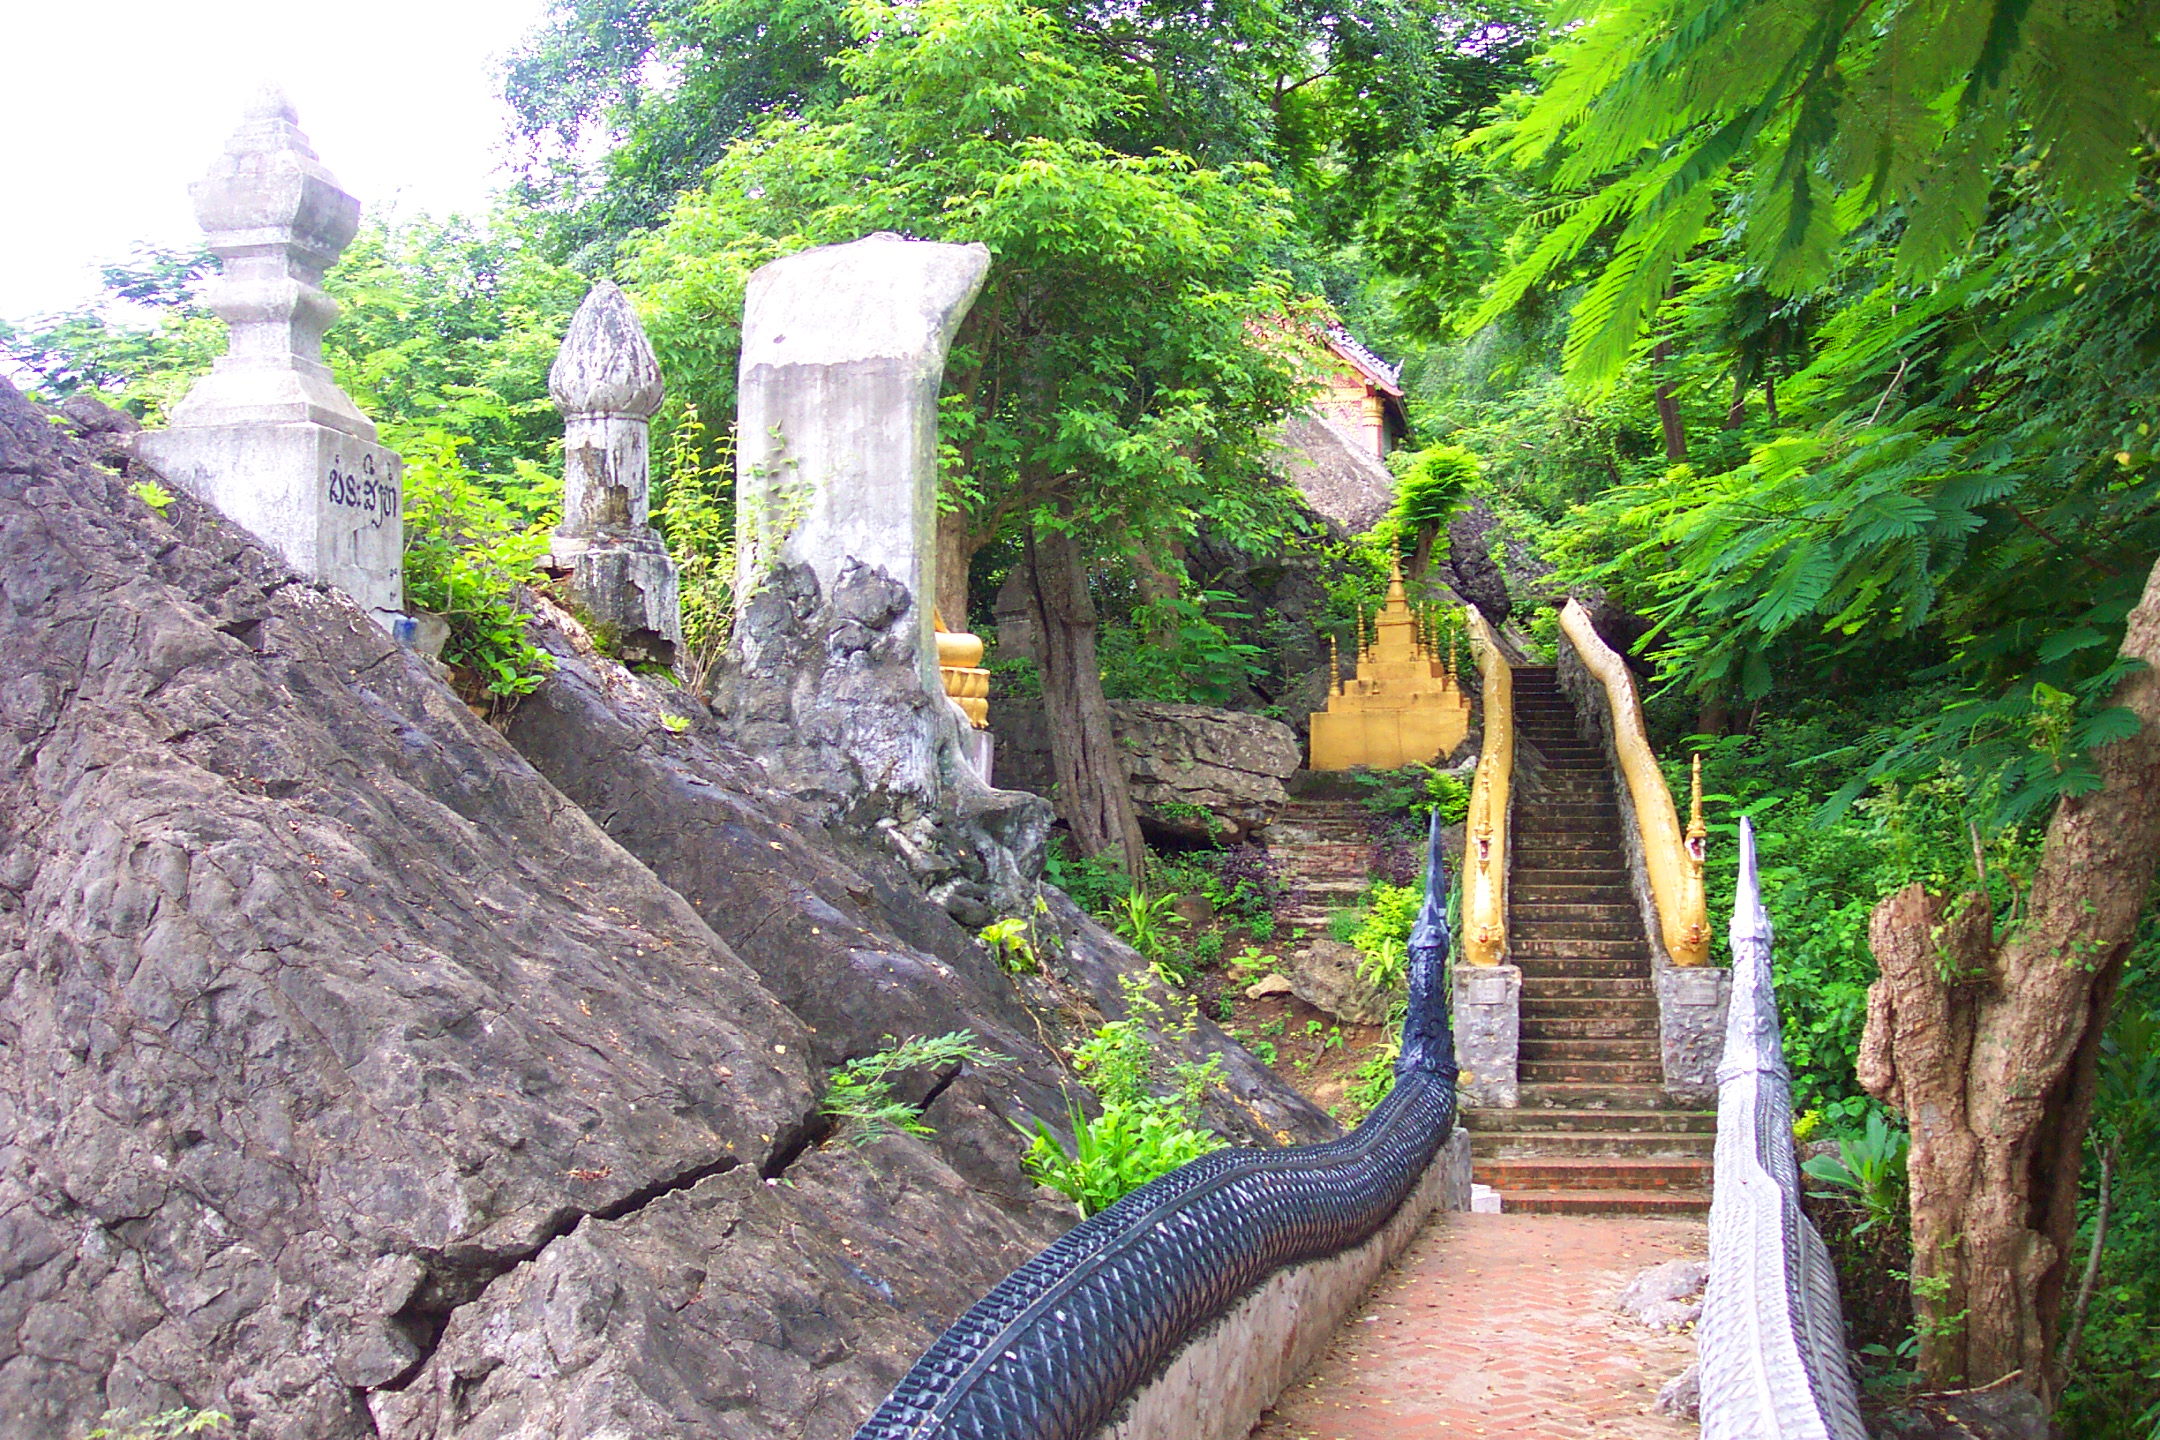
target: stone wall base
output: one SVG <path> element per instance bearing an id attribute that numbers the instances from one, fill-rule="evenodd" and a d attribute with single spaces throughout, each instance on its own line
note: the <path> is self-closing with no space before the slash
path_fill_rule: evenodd
<path id="1" fill-rule="evenodd" d="M 1096 1432 L 1094 1440 L 1243 1440 L 1264 1410 L 1322 1354 L 1346 1316 L 1355 1309 L 1382 1271 L 1401 1254 L 1432 1211 L 1467 1212 L 1470 1204 L 1469 1133 L 1458 1126 L 1428 1168 L 1420 1184 L 1383 1229 L 1359 1247 L 1330 1258 L 1278 1272 L 1184 1346 L 1161 1373 L 1131 1397 L 1112 1420 Z"/>
<path id="2" fill-rule="evenodd" d="M 1513 1108 L 1519 1104 L 1518 1066 L 1522 974 L 1514 965 L 1482 966 L 1459 964 L 1453 968 L 1453 1007 L 1457 1062 L 1459 1066 L 1458 1093 L 1466 1106 Z"/>

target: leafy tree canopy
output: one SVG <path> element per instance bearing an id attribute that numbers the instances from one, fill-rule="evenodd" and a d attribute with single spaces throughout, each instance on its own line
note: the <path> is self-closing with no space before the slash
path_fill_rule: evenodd
<path id="1" fill-rule="evenodd" d="M 1489 135 L 1508 159 L 1547 167 L 1552 187 L 1572 197 L 1484 303 L 1476 324 L 1491 320 L 1593 243 L 1610 241 L 1610 257 L 1575 306 L 1567 360 L 1577 378 L 1610 377 L 1661 303 L 1679 263 L 1713 226 L 1738 236 L 1745 258 L 1775 294 L 1796 295 L 1824 281 L 1843 241 L 1880 220 L 1896 224 L 1895 275 L 1927 279 L 1958 255 L 1985 222 L 2001 164 L 2014 157 L 2050 204 L 2070 211 L 2120 198 L 2160 109 L 2160 43 L 2154 6 L 2130 0 L 1926 0 L 1609 0 L 1565 8 L 1541 94 Z"/>

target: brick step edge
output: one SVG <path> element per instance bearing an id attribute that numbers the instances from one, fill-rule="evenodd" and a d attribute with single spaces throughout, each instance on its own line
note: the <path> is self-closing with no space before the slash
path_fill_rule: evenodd
<path id="1" fill-rule="evenodd" d="M 1503 1213 L 1603 1215 L 1645 1215 L 1694 1216 L 1708 1213 L 1710 1205 L 1709 1193 L 1680 1190 L 1659 1191 L 1607 1190 L 1512 1190 L 1500 1188 Z"/>

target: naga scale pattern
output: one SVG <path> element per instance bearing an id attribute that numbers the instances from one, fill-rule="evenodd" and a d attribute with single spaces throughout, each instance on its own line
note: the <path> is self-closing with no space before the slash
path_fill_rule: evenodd
<path id="1" fill-rule="evenodd" d="M 1095 1431 L 1196 1333 L 1278 1269 L 1340 1253 L 1375 1235 L 1413 1192 L 1454 1126 L 1456 1070 L 1447 1013 L 1445 895 L 1436 816 L 1429 846 L 1427 902 L 1410 938 L 1410 1001 L 1394 1090 L 1352 1134 L 1333 1142 L 1284 1150 L 1218 1150 L 1152 1182 L 1076 1227 L 1001 1282 L 934 1342 L 862 1428 L 855 1440 L 1081 1440 Z"/>
<path id="2" fill-rule="evenodd" d="M 1718 1071 L 1720 1096 L 1710 1228 L 1710 1271 L 1698 1333 L 1702 1440 L 1866 1440 L 1850 1368 L 1834 1271 L 1826 1247 L 1800 1207 L 1790 1082 L 1771 982 L 1771 926 L 1761 903 L 1752 826 L 1742 818 L 1739 882 L 1730 934 L 1734 970 L 1723 1057 Z"/>

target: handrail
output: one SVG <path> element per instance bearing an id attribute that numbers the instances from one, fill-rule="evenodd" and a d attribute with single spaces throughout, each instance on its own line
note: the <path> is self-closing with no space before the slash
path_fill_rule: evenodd
<path id="1" fill-rule="evenodd" d="M 1466 818 L 1462 915 L 1464 960 L 1472 966 L 1497 966 L 1507 955 L 1508 826 L 1514 751 L 1513 686 L 1511 669 L 1489 624 L 1475 605 L 1465 607 L 1467 625 L 1475 645 L 1482 677 L 1483 735 Z"/>
<path id="2" fill-rule="evenodd" d="M 996 1286 L 933 1343 L 855 1436 L 863 1440 L 1085 1440 L 1190 1339 L 1277 1269 L 1342 1253 L 1377 1234 L 1418 1187 L 1454 1128 L 1457 1080 L 1446 974 L 1445 877 L 1436 815 L 1429 835 L 1427 897 L 1409 942 L 1409 998 L 1394 1089 L 1350 1136 L 1323 1144 L 1277 1150 L 1219 1150 L 1151 1182 L 1074 1228 Z"/>
<path id="3" fill-rule="evenodd" d="M 1586 609 L 1572 597 L 1560 614 L 1560 626 L 1590 675 L 1601 684 L 1607 697 L 1613 753 L 1629 792 L 1665 950 L 1676 965 L 1704 965 L 1709 959 L 1709 931 L 1703 879 L 1704 834 L 1699 801 L 1699 763 L 1696 772 L 1697 793 L 1689 830 L 1683 834 L 1670 790 L 1648 742 L 1643 716 L 1632 678 L 1624 661 L 1596 632 Z"/>
<path id="4" fill-rule="evenodd" d="M 1741 819 L 1739 877 L 1731 928 L 1733 986 L 1721 1063 L 1708 1281 L 1699 1329 L 1701 1433 L 1705 1440 L 1865 1440 L 1846 1344 L 1834 1269 L 1824 1243 L 1800 1207 L 1799 1176 L 1791 1134 L 1793 1101 L 1771 981 L 1772 930 L 1760 898 L 1752 824 Z"/>

